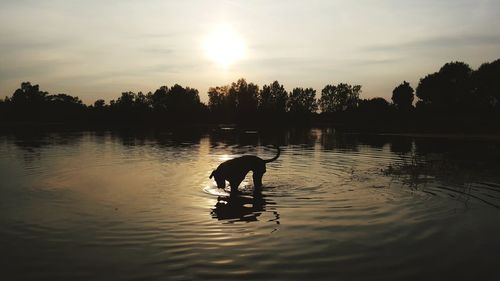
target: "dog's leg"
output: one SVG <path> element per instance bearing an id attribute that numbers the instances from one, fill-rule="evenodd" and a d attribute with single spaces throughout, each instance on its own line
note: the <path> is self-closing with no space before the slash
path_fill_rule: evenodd
<path id="1" fill-rule="evenodd" d="M 262 187 L 262 178 L 264 173 L 254 172 L 253 173 L 253 178 L 254 186 L 258 188 Z"/>
<path id="2" fill-rule="evenodd" d="M 238 192 L 238 188 L 240 184 L 243 181 L 238 179 L 239 180 L 236 180 L 230 181 L 231 192 Z"/>

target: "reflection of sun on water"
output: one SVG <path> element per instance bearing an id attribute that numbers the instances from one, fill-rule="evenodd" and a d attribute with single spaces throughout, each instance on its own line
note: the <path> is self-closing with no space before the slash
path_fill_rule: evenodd
<path id="1" fill-rule="evenodd" d="M 226 154 L 224 154 L 220 156 L 217 158 L 221 161 L 225 161 L 229 160 L 233 158 L 233 156 Z"/>
<path id="2" fill-rule="evenodd" d="M 242 39 L 238 34 L 228 27 L 222 26 L 215 30 L 211 33 L 206 36 L 204 42 L 204 47 L 207 57 L 221 67 L 226 68 L 237 61 L 243 58 L 245 54 L 245 47 L 244 43 Z"/>

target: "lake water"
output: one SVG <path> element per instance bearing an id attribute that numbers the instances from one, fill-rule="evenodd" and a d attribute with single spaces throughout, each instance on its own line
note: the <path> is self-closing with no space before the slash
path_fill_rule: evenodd
<path id="1" fill-rule="evenodd" d="M 2 280 L 303 280 L 474 280 L 498 280 L 500 273 L 500 145 L 497 141 L 342 134 L 330 129 L 295 130 L 267 132 L 241 131 L 224 128 L 198 133 L 174 132 L 131 133 L 97 132 L 21 134 L 4 134 L 0 136 L 0 252 Z M 268 164 L 262 191 L 254 191 L 250 173 L 240 187 L 241 195 L 226 197 L 228 191 L 218 190 L 208 176 L 222 161 L 245 154 L 257 155 L 265 159 L 275 156 L 274 144 L 279 144 L 283 152 L 278 160 Z"/>

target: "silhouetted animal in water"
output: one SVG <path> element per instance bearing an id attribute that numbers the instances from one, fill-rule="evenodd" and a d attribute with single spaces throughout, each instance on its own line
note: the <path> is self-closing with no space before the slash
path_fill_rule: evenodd
<path id="1" fill-rule="evenodd" d="M 276 156 L 268 160 L 264 160 L 256 156 L 246 155 L 223 162 L 213 171 L 209 177 L 210 178 L 214 177 L 217 184 L 218 188 L 225 188 L 225 180 L 229 182 L 231 188 L 231 192 L 238 190 L 238 187 L 250 170 L 253 174 L 254 187 L 262 187 L 262 178 L 266 170 L 266 163 L 274 161 L 279 158 L 281 150 L 277 146 L 278 151 Z"/>

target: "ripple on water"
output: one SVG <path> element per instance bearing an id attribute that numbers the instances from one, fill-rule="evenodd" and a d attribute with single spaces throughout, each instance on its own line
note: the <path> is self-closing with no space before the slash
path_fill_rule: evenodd
<path id="1" fill-rule="evenodd" d="M 240 146 L 236 130 L 230 130 L 227 137 L 210 135 L 187 141 L 176 141 L 171 134 L 155 138 L 112 135 L 81 135 L 71 142 L 47 141 L 38 149 L 19 148 L 9 139 L 0 140 L 0 167 L 16 177 L 0 188 L 0 240 L 6 241 L 4 257 L 13 263 L 6 272 L 20 280 L 64 279 L 78 280 L 163 280 L 229 279 L 256 280 L 300 280 L 305 278 L 323 280 L 415 280 L 430 279 L 451 272 L 463 280 L 482 269 L 491 273 L 500 252 L 498 210 L 492 207 L 500 202 L 500 180 L 494 175 L 478 176 L 468 169 L 466 178 L 453 179 L 419 168 L 411 154 L 392 153 L 385 145 L 374 147 L 352 143 L 323 143 L 327 137 L 318 131 L 303 144 L 282 146 L 283 151 L 278 161 L 268 164 L 262 191 L 254 190 L 251 177 L 244 181 L 237 196 L 230 196 L 230 188 L 218 189 L 207 176 L 223 159 L 247 153 L 257 154 L 266 159 L 274 156 L 274 149 L 256 148 L 262 142 L 258 133 L 251 132 L 252 138 Z M 384 171 L 389 167 L 405 167 L 392 174 Z"/>
<path id="2" fill-rule="evenodd" d="M 218 188 L 217 186 L 207 186 L 203 188 L 203 192 L 215 196 L 229 196 L 230 194 L 230 187 L 229 187 L 225 189 Z"/>

